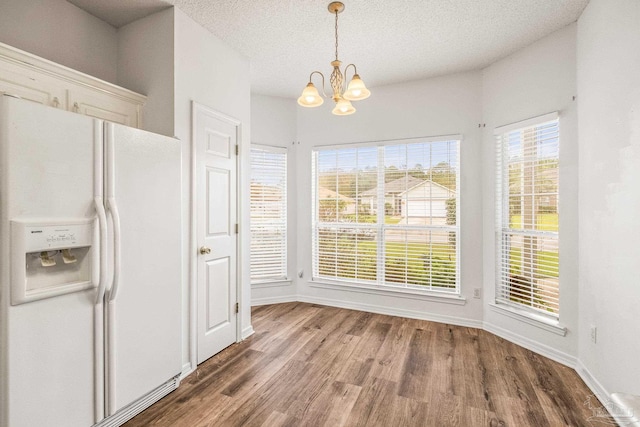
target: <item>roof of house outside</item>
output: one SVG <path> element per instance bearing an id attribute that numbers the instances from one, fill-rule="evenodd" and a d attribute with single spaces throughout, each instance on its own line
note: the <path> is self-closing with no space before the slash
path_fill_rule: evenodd
<path id="1" fill-rule="evenodd" d="M 354 201 L 352 198 L 345 196 L 327 188 L 323 187 L 319 186 L 321 187 L 318 187 L 318 197 L 320 200 L 325 199 L 338 199 L 353 203 Z"/>
<path id="2" fill-rule="evenodd" d="M 424 184 L 429 183 L 432 185 L 440 187 L 451 193 L 454 191 L 433 181 L 417 178 L 410 175 L 385 183 L 385 195 L 396 195 L 404 193 Z M 371 189 L 360 193 L 360 196 L 377 196 L 377 186 Z"/>

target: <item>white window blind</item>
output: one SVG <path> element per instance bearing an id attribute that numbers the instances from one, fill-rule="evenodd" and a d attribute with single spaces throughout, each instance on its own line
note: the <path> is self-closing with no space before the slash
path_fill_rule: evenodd
<path id="1" fill-rule="evenodd" d="M 287 149 L 253 144 L 251 150 L 250 216 L 251 246 L 251 283 L 270 281 L 282 280 L 287 279 Z"/>
<path id="2" fill-rule="evenodd" d="M 558 231 L 559 169 L 559 125 L 557 114 L 553 114 L 496 129 L 497 147 L 497 189 L 496 223 L 498 232 L 497 239 L 497 302 L 512 305 L 557 317 L 559 313 L 559 235 Z"/>
<path id="3" fill-rule="evenodd" d="M 313 155 L 313 278 L 381 286 L 458 292 L 459 286 L 458 214 L 459 198 L 459 139 L 441 141 L 422 141 L 314 149 Z"/>

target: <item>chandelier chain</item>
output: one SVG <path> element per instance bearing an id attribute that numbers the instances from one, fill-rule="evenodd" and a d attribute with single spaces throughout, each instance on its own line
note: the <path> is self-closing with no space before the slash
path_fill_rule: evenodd
<path id="1" fill-rule="evenodd" d="M 338 13 L 339 13 L 336 9 L 335 14 L 335 59 L 338 60 Z"/>

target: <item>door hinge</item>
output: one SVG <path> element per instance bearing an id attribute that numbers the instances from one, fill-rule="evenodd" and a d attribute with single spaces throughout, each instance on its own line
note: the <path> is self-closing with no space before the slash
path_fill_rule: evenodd
<path id="1" fill-rule="evenodd" d="M 239 232 L 239 224 L 236 223 L 235 226 L 235 234 L 238 234 Z"/>
<path id="2" fill-rule="evenodd" d="M 239 155 L 239 145 L 236 145 L 235 147 L 235 151 L 236 155 Z"/>
<path id="3" fill-rule="evenodd" d="M 239 312 L 239 303 L 236 303 L 235 306 L 235 313 L 238 314 Z"/>

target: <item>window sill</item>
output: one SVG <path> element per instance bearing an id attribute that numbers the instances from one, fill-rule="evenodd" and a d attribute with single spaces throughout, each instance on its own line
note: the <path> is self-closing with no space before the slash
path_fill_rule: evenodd
<path id="1" fill-rule="evenodd" d="M 288 286 L 292 285 L 292 280 L 288 279 L 282 279 L 280 280 L 268 280 L 257 282 L 255 282 L 251 283 L 251 287 L 254 288 L 266 288 L 275 287 Z"/>
<path id="2" fill-rule="evenodd" d="M 560 336 L 566 336 L 567 330 L 566 326 L 562 326 L 558 320 L 549 318 L 543 315 L 530 312 L 526 310 L 520 309 L 503 304 L 494 303 L 490 303 L 489 306 L 491 310 L 502 315 L 504 315 L 528 324 L 553 333 Z"/>
<path id="3" fill-rule="evenodd" d="M 320 279 L 313 279 L 308 282 L 310 286 L 316 288 L 340 290 L 377 295 L 389 296 L 444 303 L 458 305 L 466 305 L 466 299 L 458 294 L 446 294 L 435 291 L 422 291 L 417 289 L 395 288 L 383 288 L 379 286 L 356 283 L 349 284 Z"/>

